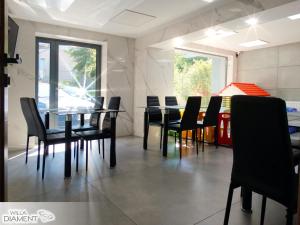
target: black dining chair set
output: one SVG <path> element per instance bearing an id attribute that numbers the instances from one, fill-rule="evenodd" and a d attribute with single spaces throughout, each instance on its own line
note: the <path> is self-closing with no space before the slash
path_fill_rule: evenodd
<path id="1" fill-rule="evenodd" d="M 198 147 L 197 130 L 200 129 L 202 136 L 202 151 L 204 151 L 204 135 L 206 127 L 215 127 L 214 131 L 214 145 L 218 146 L 217 136 L 218 136 L 217 130 L 218 116 L 221 107 L 222 101 L 222 96 L 212 96 L 205 114 L 203 121 L 198 121 L 198 115 L 200 110 L 201 104 L 201 96 L 192 96 L 188 97 L 184 112 L 181 119 L 181 114 L 178 106 L 178 102 L 176 96 L 165 96 L 165 104 L 166 110 L 169 106 L 168 112 L 169 116 L 168 125 L 168 130 L 175 131 L 174 138 L 175 136 L 175 144 L 177 140 L 178 135 L 179 142 L 180 160 L 182 157 L 182 131 L 191 131 L 195 134 L 196 146 L 198 155 Z M 162 139 L 163 129 L 165 125 L 163 120 L 163 116 L 158 96 L 147 96 L 148 123 L 148 127 L 146 127 L 146 132 L 148 135 L 149 126 L 156 126 L 160 127 L 160 149 L 162 146 Z M 187 141 L 188 135 L 186 135 L 186 145 Z"/>
<path id="2" fill-rule="evenodd" d="M 44 148 L 42 170 L 42 179 L 44 179 L 46 158 L 48 153 L 49 146 L 52 145 L 53 147 L 53 158 L 54 156 L 54 146 L 57 144 L 61 144 L 66 143 L 65 131 L 62 129 L 46 129 L 39 112 L 37 106 L 36 102 L 34 98 L 23 97 L 20 99 L 21 107 L 22 111 L 26 121 L 27 126 L 27 130 L 26 157 L 25 161 L 27 165 L 28 160 L 28 156 L 29 140 L 30 137 L 37 137 L 38 141 L 37 170 L 39 170 L 40 166 L 40 150 L 41 142 L 45 143 L 44 144 Z M 106 112 L 103 120 L 102 127 L 99 126 L 100 122 L 100 116 L 101 112 L 96 111 L 91 113 L 89 124 L 81 124 L 78 126 L 73 126 L 71 135 L 70 142 L 74 144 L 74 155 L 76 158 L 76 171 L 78 171 L 79 143 L 79 141 L 86 141 L 86 170 L 88 167 L 88 141 L 98 140 L 99 155 L 100 153 L 100 140 L 102 140 L 102 154 L 104 160 L 104 139 L 111 138 L 110 125 L 110 114 Z M 113 110 L 119 110 L 120 103 L 121 97 L 111 97 L 108 105 L 108 109 Z M 103 109 L 104 97 L 97 97 L 95 104 L 95 110 L 99 109 Z"/>

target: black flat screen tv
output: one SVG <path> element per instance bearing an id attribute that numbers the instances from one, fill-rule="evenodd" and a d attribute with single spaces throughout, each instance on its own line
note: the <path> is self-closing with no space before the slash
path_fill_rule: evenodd
<path id="1" fill-rule="evenodd" d="M 10 58 L 14 58 L 16 45 L 17 41 L 19 27 L 14 20 L 10 17 L 8 17 L 8 54 Z"/>

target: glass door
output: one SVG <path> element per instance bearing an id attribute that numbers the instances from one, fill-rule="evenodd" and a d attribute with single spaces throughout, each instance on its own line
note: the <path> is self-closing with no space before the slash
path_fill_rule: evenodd
<path id="1" fill-rule="evenodd" d="M 37 66 L 37 78 L 36 91 L 37 95 L 36 97 L 39 109 L 56 108 L 77 108 L 94 107 L 95 96 L 100 96 L 100 57 L 101 47 L 96 45 L 58 40 L 41 38 L 37 38 L 37 58 L 36 62 Z M 52 125 L 63 127 L 64 125 L 64 117 L 59 117 L 57 118 L 51 118 Z M 79 124 L 77 118 L 73 118 L 73 125 Z"/>
<path id="2" fill-rule="evenodd" d="M 76 46 L 72 45 L 59 45 L 59 57 L 58 64 L 59 62 L 58 73 L 58 107 L 78 108 L 79 107 L 94 107 L 94 100 L 97 92 L 96 85 L 97 80 L 96 77 L 96 67 L 97 69 L 96 60 L 96 49 L 92 48 Z"/>

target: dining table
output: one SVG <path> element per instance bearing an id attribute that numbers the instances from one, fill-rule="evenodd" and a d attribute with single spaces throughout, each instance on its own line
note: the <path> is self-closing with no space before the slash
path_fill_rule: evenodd
<path id="1" fill-rule="evenodd" d="M 64 175 L 65 178 L 71 178 L 71 161 L 72 157 L 71 150 L 71 145 L 72 123 L 72 119 L 73 115 L 80 115 L 80 125 L 83 126 L 85 121 L 84 122 L 84 118 L 86 114 L 91 114 L 96 112 L 101 113 L 110 113 L 110 124 L 111 128 L 110 130 L 111 134 L 110 143 L 110 168 L 114 168 L 116 165 L 116 120 L 117 114 L 121 112 L 126 112 L 123 110 L 101 109 L 91 108 L 72 108 L 70 109 L 59 108 L 55 109 L 51 109 L 43 110 L 45 113 L 45 125 L 46 129 L 49 129 L 50 114 L 52 114 L 66 117 L 65 118 L 65 136 L 66 140 L 65 145 L 65 152 Z"/>

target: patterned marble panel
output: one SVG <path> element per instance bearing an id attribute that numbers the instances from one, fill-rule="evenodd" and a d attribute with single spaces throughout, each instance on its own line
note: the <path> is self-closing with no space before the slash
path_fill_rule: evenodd
<path id="1" fill-rule="evenodd" d="M 135 56 L 136 60 L 135 73 L 135 92 L 134 97 L 135 104 L 134 115 L 134 134 L 142 137 L 143 131 L 143 109 L 137 108 L 140 106 L 146 106 L 146 96 L 151 95 L 155 95 L 159 96 L 161 105 L 164 105 L 164 97 L 167 95 L 173 95 L 173 73 L 174 61 L 173 63 L 174 52 L 173 50 L 169 51 L 153 48 L 149 48 L 139 51 L 138 49 Z M 155 132 L 159 132 L 156 129 Z"/>

